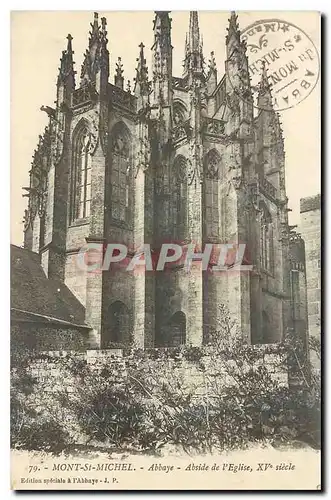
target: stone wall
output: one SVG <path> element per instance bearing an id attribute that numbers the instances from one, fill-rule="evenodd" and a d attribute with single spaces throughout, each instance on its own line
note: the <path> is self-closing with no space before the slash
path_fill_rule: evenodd
<path id="1" fill-rule="evenodd" d="M 194 388 L 196 394 L 203 394 L 208 393 L 208 380 L 211 380 L 215 373 L 219 374 L 219 385 L 229 385 L 233 382 L 227 373 L 223 360 L 215 361 L 215 357 L 210 355 L 210 348 L 193 348 L 185 352 L 175 348 L 139 350 L 124 350 L 120 349 L 96 350 L 89 350 L 85 352 L 67 351 L 49 351 L 37 356 L 30 368 L 32 375 L 38 379 L 47 380 L 51 392 L 69 387 L 69 393 L 75 383 L 74 377 L 62 377 L 61 361 L 72 359 L 86 363 L 93 371 L 100 372 L 106 368 L 110 384 L 119 382 L 127 376 L 128 370 L 142 366 L 146 367 L 146 372 L 156 373 L 158 377 L 158 384 L 161 385 L 163 380 L 168 381 L 176 377 L 183 382 L 183 386 L 188 390 Z M 267 346 L 255 346 L 250 348 L 259 354 L 259 360 L 255 363 L 254 367 L 261 365 L 266 366 L 274 379 L 286 386 L 288 382 L 288 374 L 281 365 L 281 356 L 277 351 L 277 346 L 273 345 Z"/>
<path id="2" fill-rule="evenodd" d="M 307 296 L 308 308 L 309 337 L 320 338 L 321 332 L 321 325 L 320 321 L 321 311 L 321 197 L 318 195 L 316 196 L 304 198 L 300 200 L 300 231 L 305 242 L 306 260 Z M 317 368 L 319 363 L 316 357 L 312 356 L 312 361 Z"/>
<path id="3" fill-rule="evenodd" d="M 140 384 L 143 390 L 147 385 L 146 402 L 160 403 L 159 394 L 163 383 L 169 388 L 173 387 L 174 394 L 193 393 L 198 400 L 207 398 L 211 399 L 220 388 L 234 383 L 223 362 L 216 356 L 210 356 L 210 348 L 192 348 L 182 352 L 178 349 L 138 349 L 127 351 L 121 349 L 77 351 L 46 351 L 33 356 L 27 371 L 36 381 L 34 389 L 28 396 L 24 396 L 27 407 L 36 411 L 41 421 L 60 420 L 75 443 L 102 446 L 100 442 L 91 442 L 78 425 L 75 404 L 85 397 L 79 394 L 80 387 L 85 395 L 83 383 L 87 384 L 88 390 L 97 393 L 101 386 L 106 389 L 108 385 L 117 385 L 128 379 L 134 380 L 134 385 Z M 278 380 L 280 384 L 286 386 L 288 382 L 287 372 L 280 367 L 281 357 L 276 346 L 253 347 L 259 354 L 259 360 L 254 364 L 255 369 L 262 364 L 268 367 L 273 379 Z M 217 372 L 217 387 L 214 379 Z M 102 377 L 90 378 L 94 374 Z M 86 367 L 92 370 L 85 371 Z"/>

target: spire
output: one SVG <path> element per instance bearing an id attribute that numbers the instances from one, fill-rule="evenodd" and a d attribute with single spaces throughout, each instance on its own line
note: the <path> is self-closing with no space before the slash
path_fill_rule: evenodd
<path id="1" fill-rule="evenodd" d="M 198 52 L 199 50 L 200 34 L 199 28 L 198 15 L 197 11 L 191 11 L 190 14 L 189 32 L 188 43 L 189 47 L 191 50 L 191 52 Z"/>
<path id="2" fill-rule="evenodd" d="M 146 60 L 144 56 L 144 44 L 141 42 L 140 46 L 139 44 L 140 50 L 139 56 L 137 59 L 138 65 L 137 63 L 136 73 L 134 93 L 136 94 L 138 93 L 146 95 L 149 95 L 148 69 L 146 64 Z"/>
<path id="3" fill-rule="evenodd" d="M 228 31 L 227 40 L 226 39 L 227 43 L 232 36 L 236 38 L 240 41 L 240 32 L 239 28 L 238 21 L 237 22 L 238 17 L 235 12 L 236 11 L 231 11 L 230 19 L 228 20 L 229 22 L 229 26 L 227 30 Z"/>
<path id="4" fill-rule="evenodd" d="M 200 39 L 200 35 L 198 15 L 198 11 L 191 11 L 190 14 L 189 27 L 189 31 L 187 36 L 186 34 L 185 60 L 184 61 L 184 77 L 189 73 L 203 73 L 203 64 L 202 43 L 202 39 Z"/>
<path id="5" fill-rule="evenodd" d="M 99 36 L 99 32 L 98 13 L 96 12 L 94 12 L 94 18 L 93 25 L 91 22 L 90 25 L 92 29 L 93 30 L 89 32 L 90 37 L 89 40 L 89 47 L 90 49 L 94 46 L 93 45 L 98 43 Z"/>
<path id="6" fill-rule="evenodd" d="M 172 98 L 171 90 L 172 78 L 172 56 L 171 33 L 171 19 L 168 11 L 155 11 L 155 17 L 153 22 L 154 38 L 154 42 L 152 48 L 152 61 L 153 83 L 153 92 L 152 99 L 153 105 L 169 105 Z"/>
<path id="7" fill-rule="evenodd" d="M 259 85 L 257 105 L 260 109 L 269 110 L 273 108 L 271 89 L 270 82 L 269 84 L 267 71 L 265 61 L 262 61 L 262 70 L 261 79 Z"/>
<path id="8" fill-rule="evenodd" d="M 208 95 L 211 95 L 213 93 L 217 86 L 217 68 L 213 50 L 210 55 L 209 63 L 208 68 L 208 72 L 206 80 L 207 88 Z"/>
<path id="9" fill-rule="evenodd" d="M 72 38 L 71 34 L 68 34 L 67 39 L 68 40 L 67 45 L 67 54 L 72 56 L 73 53 L 72 48 L 72 42 L 73 36 Z"/>
<path id="10" fill-rule="evenodd" d="M 93 23 L 90 23 L 91 29 L 89 33 L 89 44 L 84 56 L 81 73 L 81 85 L 88 83 L 96 83 L 96 77 L 100 70 L 105 70 L 104 75 L 108 80 L 109 70 L 109 53 L 107 48 L 108 38 L 107 40 L 106 19 L 101 17 L 101 26 L 99 26 L 98 13 L 95 12 Z"/>
<path id="11" fill-rule="evenodd" d="M 74 65 L 73 56 L 74 53 L 72 49 L 72 36 L 68 33 L 67 40 L 67 49 L 64 51 L 62 51 L 62 56 L 60 61 L 60 65 L 58 79 L 58 85 L 68 82 L 68 79 L 71 78 L 71 82 L 74 87 L 74 76 L 75 72 L 73 68 Z"/>
<path id="12" fill-rule="evenodd" d="M 155 11 L 155 17 L 153 22 L 154 38 L 154 44 L 158 42 L 161 39 L 171 44 L 170 36 L 171 32 L 171 20 L 169 16 L 169 11 Z"/>
<path id="13" fill-rule="evenodd" d="M 107 29 L 107 21 L 105 17 L 101 17 L 101 32 L 100 36 L 101 54 L 101 61 L 106 67 L 106 68 L 109 73 L 109 53 L 107 45 L 108 45 L 108 41 L 107 34 L 108 36 Z"/>
<path id="14" fill-rule="evenodd" d="M 232 31 L 239 34 L 240 36 L 239 26 L 237 21 L 238 17 L 235 11 L 231 11 L 231 13 L 229 21 L 229 31 Z"/>
<path id="15" fill-rule="evenodd" d="M 114 81 L 115 86 L 119 87 L 119 88 L 123 89 L 124 84 L 123 69 L 123 65 L 121 59 L 121 57 L 118 57 L 116 64 L 115 74 Z"/>
<path id="16" fill-rule="evenodd" d="M 229 20 L 229 26 L 227 29 L 226 43 L 227 59 L 225 64 L 227 77 L 232 89 L 238 94 L 239 93 L 247 102 L 252 103 L 252 97 L 249 73 L 246 42 L 241 40 L 241 35 L 238 23 L 238 17 L 235 12 L 232 12 Z M 245 117 L 250 120 L 249 116 Z"/>
<path id="17" fill-rule="evenodd" d="M 227 29 L 228 33 L 226 37 L 227 55 L 228 59 L 232 54 L 234 50 L 242 51 L 243 48 L 245 52 L 245 45 L 241 42 L 240 37 L 241 34 L 239 28 L 238 21 L 238 17 L 234 11 L 232 11 L 229 21 L 229 26 Z"/>

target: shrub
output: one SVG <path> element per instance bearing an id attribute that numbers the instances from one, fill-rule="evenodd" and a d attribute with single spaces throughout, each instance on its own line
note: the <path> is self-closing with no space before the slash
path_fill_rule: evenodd
<path id="1" fill-rule="evenodd" d="M 227 313 L 223 310 L 221 327 L 210 335 L 209 346 L 203 348 L 189 346 L 141 351 L 131 350 L 127 352 L 126 371 L 120 370 L 114 378 L 114 366 L 95 369 L 80 357 L 75 355 L 56 358 L 56 362 L 62 373 L 69 373 L 73 391 L 68 393 L 65 389 L 42 400 L 44 407 L 38 414 L 34 406 L 28 404 L 29 395 L 42 393 L 42 386 L 31 377 L 27 368 L 34 359 L 30 355 L 16 362 L 12 370 L 12 445 L 34 449 L 59 450 L 71 444 L 72 440 L 62 419 L 59 408 L 66 414 L 71 414 L 77 426 L 89 441 L 100 442 L 119 448 L 127 447 L 139 450 L 156 450 L 168 444 L 179 445 L 188 451 L 209 452 L 215 449 L 222 450 L 247 447 L 251 442 L 262 441 L 275 445 L 295 440 L 303 441 L 318 448 L 320 443 L 320 374 L 311 371 L 308 358 L 302 344 L 290 336 L 277 346 L 250 346 L 244 343 L 239 332 Z M 183 370 L 175 370 L 174 366 L 183 366 L 182 360 L 192 364 L 204 380 L 206 390 L 202 395 L 192 383 L 188 387 Z M 289 373 L 291 384 L 285 384 L 276 377 L 280 373 Z M 276 362 L 273 371 L 265 363 L 265 355 Z"/>
<path id="2" fill-rule="evenodd" d="M 21 448 L 31 450 L 50 450 L 55 453 L 59 452 L 68 446 L 71 442 L 68 432 L 65 431 L 60 421 L 56 420 L 56 416 L 46 418 L 41 413 L 37 412 L 33 403 L 29 401 L 29 397 L 40 391 L 40 389 L 35 378 L 30 375 L 28 368 L 35 361 L 38 356 L 34 353 L 25 351 L 20 353 L 16 352 L 12 361 L 11 380 L 11 398 L 10 405 L 11 417 L 10 421 L 11 427 L 11 446 L 15 448 Z"/>

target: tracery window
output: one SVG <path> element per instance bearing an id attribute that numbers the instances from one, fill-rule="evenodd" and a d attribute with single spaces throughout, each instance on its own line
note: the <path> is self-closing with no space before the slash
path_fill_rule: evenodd
<path id="1" fill-rule="evenodd" d="M 186 120 L 187 116 L 187 112 L 186 108 L 183 103 L 179 101 L 175 101 L 173 105 L 173 120 L 174 126 L 178 126 L 180 125 Z"/>
<path id="2" fill-rule="evenodd" d="M 114 129 L 112 133 L 111 146 L 111 174 L 110 178 L 111 188 L 111 207 L 112 219 L 123 222 L 128 222 L 130 218 L 131 180 L 132 173 L 131 164 L 131 156 L 130 152 L 131 146 L 131 136 L 124 124 L 118 124 Z"/>
<path id="3" fill-rule="evenodd" d="M 220 201 L 219 198 L 220 157 L 216 150 L 210 150 L 206 156 L 205 161 L 204 190 L 204 203 L 205 217 L 204 217 L 206 236 L 212 238 L 218 238 L 220 231 L 219 208 Z"/>
<path id="4" fill-rule="evenodd" d="M 71 203 L 70 218 L 71 222 L 80 219 L 88 218 L 90 214 L 91 192 L 91 156 L 89 151 L 90 143 L 90 134 L 86 126 L 82 126 L 74 136 L 73 147 L 72 169 L 71 188 Z"/>
<path id="5" fill-rule="evenodd" d="M 273 272 L 273 229 L 271 215 L 264 204 L 259 206 L 262 211 L 261 223 L 260 236 L 260 262 L 261 268 L 269 272 Z"/>

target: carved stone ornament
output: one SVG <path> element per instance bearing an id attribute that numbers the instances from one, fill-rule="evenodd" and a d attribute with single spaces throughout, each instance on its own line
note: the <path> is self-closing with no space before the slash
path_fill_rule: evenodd
<path id="1" fill-rule="evenodd" d="M 241 175 L 236 175 L 231 178 L 231 181 L 235 189 L 237 190 L 241 188 L 243 181 L 243 179 Z"/>
<path id="2" fill-rule="evenodd" d="M 134 174 L 136 178 L 138 174 L 141 169 L 143 172 L 146 172 L 150 165 L 151 151 L 149 139 L 147 135 L 145 135 L 139 139 L 138 150 L 136 156 L 136 157 Z"/>
<path id="3" fill-rule="evenodd" d="M 233 113 L 235 113 L 239 112 L 240 108 L 239 103 L 240 99 L 238 95 L 234 92 L 232 93 L 227 93 L 226 96 L 226 103 Z"/>
<path id="4" fill-rule="evenodd" d="M 206 123 L 205 130 L 207 134 L 216 135 L 223 135 L 225 132 L 225 123 L 222 121 L 213 119 L 209 119 Z"/>
<path id="5" fill-rule="evenodd" d="M 179 142 L 177 141 L 183 140 L 187 138 L 186 130 L 185 130 L 184 126 L 180 125 L 172 129 L 172 138 L 174 142 Z"/>
<path id="6" fill-rule="evenodd" d="M 89 125 L 89 133 L 90 131 L 89 140 L 89 153 L 92 154 L 95 152 L 98 143 L 99 135 L 99 113 L 95 110 L 94 109 L 94 114 L 91 120 L 88 121 Z"/>
<path id="7" fill-rule="evenodd" d="M 33 224 L 35 218 L 38 211 L 38 200 L 35 194 L 31 193 L 30 199 L 29 202 L 29 213 L 31 224 Z"/>
<path id="8" fill-rule="evenodd" d="M 210 155 L 207 160 L 206 169 L 206 176 L 207 178 L 217 180 L 219 177 L 219 158 L 213 155 Z"/>
<path id="9" fill-rule="evenodd" d="M 190 150 L 191 148 L 191 153 L 190 157 L 187 162 L 187 172 L 188 184 L 191 185 L 198 182 L 203 183 L 203 174 L 201 166 L 202 164 L 200 152 L 200 146 L 198 145 L 192 144 Z"/>
<path id="10" fill-rule="evenodd" d="M 42 181 L 37 193 L 37 199 L 38 213 L 41 218 L 45 214 L 46 210 L 47 196 L 47 176 L 43 175 Z"/>
<path id="11" fill-rule="evenodd" d="M 99 130 L 99 134 L 102 150 L 105 156 L 107 155 L 108 149 L 109 133 L 107 120 L 101 116 L 100 115 Z"/>
<path id="12" fill-rule="evenodd" d="M 59 163 L 62 157 L 64 145 L 64 137 L 65 121 L 65 117 L 63 113 L 58 113 L 58 119 L 52 119 L 50 127 L 51 127 L 51 151 L 52 161 L 55 165 Z"/>
<path id="13" fill-rule="evenodd" d="M 241 164 L 242 164 L 241 160 L 241 156 L 240 153 L 236 152 L 230 154 L 230 167 L 228 167 L 232 170 L 233 169 L 241 169 Z"/>
<path id="14" fill-rule="evenodd" d="M 33 224 L 31 224 L 30 211 L 29 209 L 25 209 L 24 212 L 24 217 L 23 221 L 24 227 L 24 231 L 26 231 L 29 227 L 29 226 Z"/>
<path id="15" fill-rule="evenodd" d="M 128 159 L 129 157 L 129 145 L 124 134 L 118 133 L 113 137 L 112 142 L 112 153 L 117 154 L 115 155 L 121 156 Z"/>

